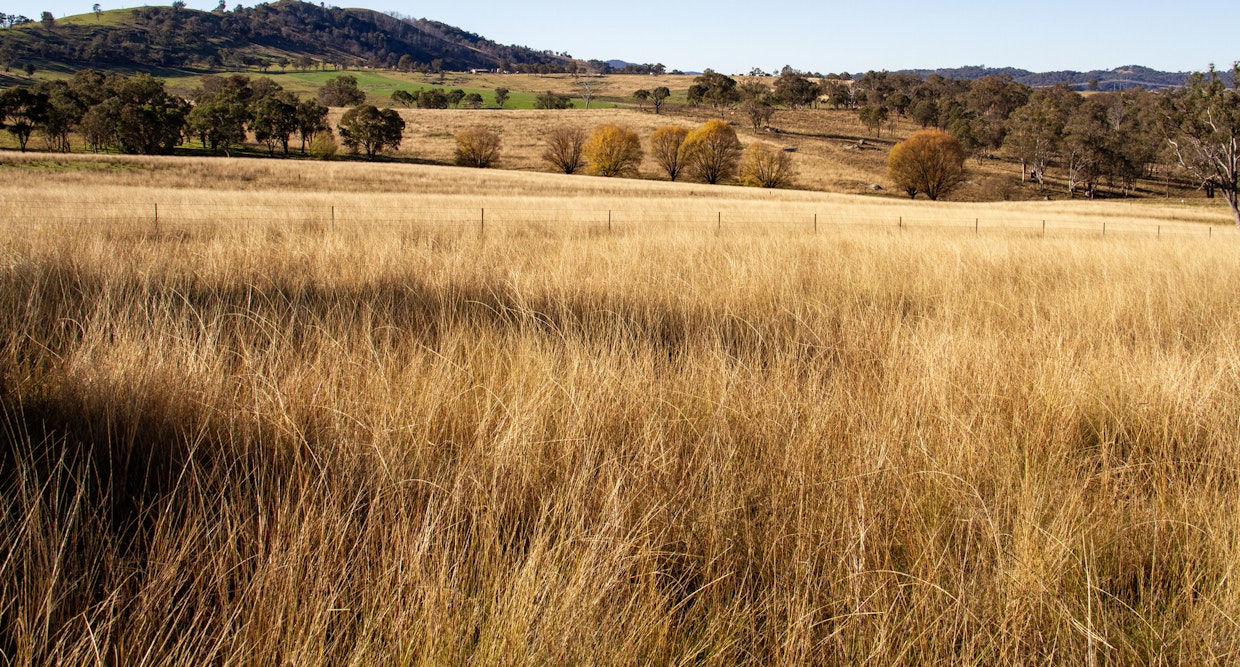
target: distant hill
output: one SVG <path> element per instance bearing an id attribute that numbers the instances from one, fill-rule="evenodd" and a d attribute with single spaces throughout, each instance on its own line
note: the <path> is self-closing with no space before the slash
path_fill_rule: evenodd
<path id="1" fill-rule="evenodd" d="M 1185 85 L 1189 74 L 1185 72 L 1163 72 L 1140 66 L 1133 65 L 1102 71 L 1077 72 L 1069 70 L 1039 73 L 1017 68 L 990 68 L 982 66 L 974 66 L 928 70 L 903 70 L 901 72 L 915 74 L 923 78 L 931 74 L 937 74 L 944 77 L 971 80 L 994 75 L 1008 75 L 1017 82 L 1036 87 L 1044 87 L 1059 84 L 1066 84 L 1079 90 L 1092 89 L 1096 83 L 1096 89 L 1104 91 L 1134 88 L 1157 89 Z"/>
<path id="2" fill-rule="evenodd" d="M 344 9 L 294 0 L 282 0 L 249 8 L 208 12 L 179 7 L 147 7 L 117 10 L 58 19 L 49 30 L 36 21 L 0 32 L 0 58 L 6 66 L 22 66 L 29 61 L 44 69 L 125 69 L 178 68 L 207 69 L 323 63 L 391 67 L 425 67 L 435 66 L 450 70 L 511 68 L 550 71 L 565 70 L 572 61 L 565 57 L 520 46 L 501 45 L 464 30 L 434 21 L 398 17 L 366 9 Z"/>

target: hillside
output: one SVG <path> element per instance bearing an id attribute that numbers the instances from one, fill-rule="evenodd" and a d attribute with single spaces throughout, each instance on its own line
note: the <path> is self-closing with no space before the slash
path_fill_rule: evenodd
<path id="1" fill-rule="evenodd" d="M 1041 87 L 1065 84 L 1080 90 L 1093 88 L 1104 91 L 1134 88 L 1156 89 L 1181 86 L 1187 81 L 1188 72 L 1164 72 L 1140 66 L 1132 65 L 1113 69 L 1082 72 L 1068 70 L 1047 72 L 1036 72 L 1015 68 L 998 68 L 975 66 L 955 68 L 902 70 L 903 73 L 909 73 L 924 77 L 933 73 L 948 78 L 972 80 L 995 75 L 1007 75 L 1017 82 L 1036 87 Z"/>
<path id="2" fill-rule="evenodd" d="M 23 66 L 29 62 L 41 69 L 72 70 L 89 67 L 111 69 L 190 69 L 311 67 L 316 65 L 371 66 L 454 70 L 507 68 L 533 70 L 560 70 L 572 62 L 567 58 L 523 47 L 497 44 L 478 35 L 439 22 L 396 17 L 366 9 L 344 9 L 291 0 L 229 10 L 207 12 L 180 7 L 146 7 L 72 16 L 57 20 L 50 30 L 37 22 L 15 27 L 0 34 L 0 58 L 6 66 Z"/>

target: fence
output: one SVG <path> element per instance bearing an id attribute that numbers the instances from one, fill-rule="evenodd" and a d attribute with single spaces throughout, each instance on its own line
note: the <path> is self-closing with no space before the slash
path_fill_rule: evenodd
<path id="1" fill-rule="evenodd" d="M 638 233 L 644 228 L 672 226 L 720 233 L 741 231 L 823 233 L 854 229 L 882 229 L 897 233 L 941 231 L 981 235 L 999 233 L 1044 237 L 1072 235 L 1210 239 L 1235 237 L 1235 228 L 1186 220 L 1098 215 L 1094 216 L 1041 217 L 1005 212 L 991 218 L 960 216 L 959 212 L 926 210 L 922 216 L 876 214 L 867 207 L 819 212 L 809 205 L 789 205 L 774 213 L 738 203 L 727 209 L 673 210 L 657 202 L 645 208 L 437 207 L 372 204 L 265 204 L 140 203 L 4 199 L 0 204 L 0 221 L 9 225 L 49 225 L 78 230 L 110 226 L 148 226 L 159 231 L 188 226 L 282 224 L 312 225 L 333 231 L 370 227 L 417 226 L 480 232 L 532 225 L 556 226 L 571 231 Z"/>

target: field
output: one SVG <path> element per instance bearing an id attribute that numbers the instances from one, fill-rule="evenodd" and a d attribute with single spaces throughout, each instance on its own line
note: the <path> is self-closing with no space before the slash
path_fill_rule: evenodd
<path id="1" fill-rule="evenodd" d="M 913 203 L 908 200 L 388 163 L 4 155 L 0 162 L 0 490 L 0 653 L 7 664 L 1234 664 L 1240 657 L 1240 371 L 1239 238 L 1224 208 L 1154 202 Z"/>

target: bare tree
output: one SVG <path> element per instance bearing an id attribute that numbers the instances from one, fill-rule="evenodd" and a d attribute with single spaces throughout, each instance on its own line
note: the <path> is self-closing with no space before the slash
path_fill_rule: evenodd
<path id="1" fill-rule="evenodd" d="M 578 127 L 561 126 L 553 129 L 547 136 L 547 145 L 542 155 L 543 160 L 550 164 L 558 173 L 572 174 L 579 170 L 583 163 L 583 147 L 587 139 L 585 131 Z"/>
<path id="2" fill-rule="evenodd" d="M 573 83 L 573 87 L 578 91 L 579 95 L 583 100 L 585 104 L 585 108 L 589 110 L 592 100 L 609 84 L 599 79 L 590 77 L 586 77 Z"/>

